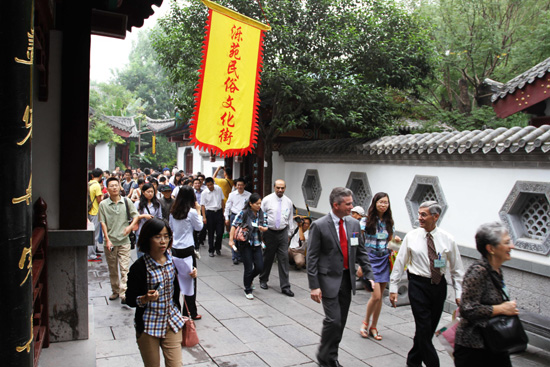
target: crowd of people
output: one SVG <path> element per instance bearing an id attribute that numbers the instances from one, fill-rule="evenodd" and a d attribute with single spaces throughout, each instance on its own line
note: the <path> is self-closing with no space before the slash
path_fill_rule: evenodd
<path id="1" fill-rule="evenodd" d="M 516 302 L 509 299 L 501 268 L 502 263 L 509 260 L 513 244 L 505 227 L 499 222 L 480 226 L 475 239 L 481 258 L 465 272 L 454 236 L 436 226 L 443 208 L 435 201 L 421 203 L 418 210 L 419 227 L 407 233 L 403 239 L 396 234 L 389 195 L 383 192 L 375 194 L 367 211 L 353 204 L 353 193 L 348 188 L 336 187 L 330 194 L 330 213 L 316 220 L 298 215 L 291 199 L 285 195 L 286 183 L 282 178 L 275 181 L 272 193 L 264 197 L 247 189 L 251 184 L 242 178 L 233 179 L 230 167 L 218 167 L 211 178 L 201 174 L 186 176 L 180 171 L 167 169 L 157 172 L 148 169 L 105 172 L 96 168 L 90 173 L 88 217 L 95 230 L 93 246 L 89 246 L 88 259 L 92 262 L 106 260 L 109 270 L 111 289 L 110 301 L 120 297 L 122 303 L 136 308 L 135 321 L 138 345 L 145 365 L 158 365 L 160 347 L 164 354 L 167 366 L 181 366 L 181 330 L 187 317 L 198 321 L 201 317 L 196 306 L 199 251 L 208 237 L 207 249 L 210 257 L 221 256 L 223 232 L 228 233 L 232 264 L 243 264 L 243 285 L 245 298 L 254 300 L 254 280 L 258 276 L 260 288 L 267 290 L 272 266 L 276 256 L 281 293 L 293 298 L 289 276 L 289 266 L 307 270 L 311 299 L 322 304 L 325 315 L 317 358 L 320 366 L 339 366 L 338 353 L 352 297 L 359 283 L 371 294 L 359 333 L 361 337 L 382 341 L 378 328 L 385 290 L 389 283 L 389 300 L 396 307 L 398 284 L 406 274 L 409 284 L 409 298 L 416 328 L 413 345 L 407 356 L 407 366 L 439 367 L 439 358 L 432 342 L 447 296 L 447 273 L 453 287 L 462 318 L 456 334 L 455 360 L 456 366 L 485 365 L 497 360 L 501 366 L 511 366 L 508 352 L 488 350 L 479 330 L 495 315 L 515 315 L 519 313 Z M 137 260 L 129 267 L 133 243 L 137 243 Z M 399 248 L 396 258 L 391 248 Z M 183 294 L 184 308 L 179 302 Z M 217 177 L 222 171 L 224 178 Z"/>

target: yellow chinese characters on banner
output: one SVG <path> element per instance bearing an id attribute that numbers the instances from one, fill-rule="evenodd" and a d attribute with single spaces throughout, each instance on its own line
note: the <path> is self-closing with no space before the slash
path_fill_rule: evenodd
<path id="1" fill-rule="evenodd" d="M 199 80 L 195 96 L 195 108 L 192 120 L 191 134 L 192 142 L 196 146 L 221 156 L 245 155 L 251 151 L 257 138 L 257 111 L 259 104 L 259 90 L 263 45 L 263 32 L 270 29 L 270 27 L 212 2 L 203 0 L 204 4 L 210 8 Z"/>

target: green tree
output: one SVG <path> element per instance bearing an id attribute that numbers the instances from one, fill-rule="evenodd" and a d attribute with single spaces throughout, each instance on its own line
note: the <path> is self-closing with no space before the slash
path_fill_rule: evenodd
<path id="1" fill-rule="evenodd" d="M 116 144 L 122 144 L 125 142 L 123 138 L 114 133 L 113 129 L 104 121 L 94 116 L 91 120 L 91 128 L 89 132 L 89 145 L 96 145 L 101 142 L 105 142 L 112 146 Z"/>
<path id="2" fill-rule="evenodd" d="M 134 43 L 129 56 L 129 64 L 120 70 L 115 71 L 114 83 L 124 87 L 142 101 L 144 109 L 143 113 L 151 118 L 158 119 L 171 118 L 174 114 L 174 105 L 170 98 L 172 98 L 171 87 L 160 64 L 157 61 L 157 55 L 151 45 L 150 34 L 151 30 L 140 30 L 138 34 L 138 40 Z"/>
<path id="3" fill-rule="evenodd" d="M 147 166 L 156 168 L 161 167 L 172 167 L 176 165 L 177 161 L 177 149 L 174 143 L 170 143 L 166 137 L 162 135 L 156 135 L 156 152 L 154 155 L 152 152 L 152 146 L 145 149 L 145 150 L 141 155 L 141 162 Z"/>
<path id="4" fill-rule="evenodd" d="M 390 88 L 415 89 L 429 72 L 431 48 L 425 25 L 419 18 L 406 12 L 391 1 L 311 0 L 298 2 L 290 0 L 271 0 L 263 2 L 266 15 L 273 30 L 266 33 L 262 83 L 260 92 L 261 104 L 259 114 L 260 137 L 264 142 L 264 156 L 268 164 L 264 177 L 265 193 L 271 190 L 272 154 L 272 141 L 282 133 L 298 127 L 309 127 L 318 135 L 321 131 L 331 133 L 334 137 L 345 136 L 350 132 L 370 136 L 378 136 L 392 130 L 394 102 L 386 91 Z M 207 9 L 196 1 L 182 6 L 173 3 L 170 15 L 159 21 L 159 26 L 153 33 L 153 45 L 159 56 L 159 62 L 169 71 L 169 79 L 179 91 L 176 101 L 184 116 L 192 117 L 193 93 L 197 82 Z M 255 19 L 263 19 L 262 11 L 256 3 L 243 0 L 224 0 L 219 3 Z"/>
<path id="5" fill-rule="evenodd" d="M 456 119 L 459 123 L 462 115 L 469 115 L 481 106 L 490 104 L 490 91 L 483 83 L 486 78 L 505 82 L 550 56 L 549 28 L 550 22 L 550 1 L 546 0 L 439 0 L 417 2 L 417 11 L 425 17 L 431 19 L 434 25 L 432 37 L 435 41 L 437 56 L 434 60 L 434 68 L 433 81 L 426 90 L 426 100 L 433 109 L 425 114 L 434 114 L 433 108 L 438 110 L 439 117 L 452 116 L 446 123 Z M 494 115 L 487 112 L 476 112 L 492 121 Z M 478 128 L 484 125 L 482 121 L 477 121 L 473 127 Z M 457 123 L 454 127 L 461 128 L 469 125 Z M 522 122 L 527 119 L 514 117 L 514 121 Z M 501 121 L 505 125 L 512 120 Z"/>

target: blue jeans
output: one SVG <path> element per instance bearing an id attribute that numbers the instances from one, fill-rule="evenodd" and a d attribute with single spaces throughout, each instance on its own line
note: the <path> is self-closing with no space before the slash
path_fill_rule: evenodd
<path id="1" fill-rule="evenodd" d="M 241 259 L 244 265 L 244 269 L 243 282 L 245 289 L 245 293 L 250 294 L 252 291 L 252 283 L 253 279 L 263 271 L 263 258 L 261 246 L 251 246 L 247 243 L 245 243 L 240 245 L 240 249 Z"/>

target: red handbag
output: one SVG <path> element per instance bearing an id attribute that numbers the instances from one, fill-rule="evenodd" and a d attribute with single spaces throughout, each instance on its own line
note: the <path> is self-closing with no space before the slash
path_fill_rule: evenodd
<path id="1" fill-rule="evenodd" d="M 184 325 L 182 329 L 182 341 L 181 343 L 182 347 L 187 347 L 189 348 L 199 344 L 199 339 L 196 331 L 196 327 L 194 322 L 191 317 L 184 317 L 186 320 Z M 188 308 L 185 302 L 184 302 L 186 310 L 188 315 L 190 315 Z"/>

